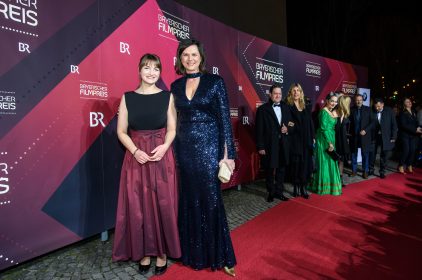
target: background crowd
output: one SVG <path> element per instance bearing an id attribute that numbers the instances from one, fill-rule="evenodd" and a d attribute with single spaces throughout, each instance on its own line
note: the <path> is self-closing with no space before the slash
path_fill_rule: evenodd
<path id="1" fill-rule="evenodd" d="M 361 175 L 365 180 L 371 175 L 375 175 L 375 162 L 379 153 L 379 168 L 377 175 L 384 180 L 388 161 L 394 153 L 398 162 L 397 171 L 404 175 L 408 173 L 413 173 L 415 164 L 421 161 L 422 131 L 422 111 L 419 105 L 417 112 L 413 107 L 412 99 L 405 98 L 402 103 L 402 107 L 395 110 L 385 105 L 384 100 L 377 98 L 371 101 L 372 107 L 363 105 L 364 97 L 359 94 L 349 96 L 339 92 L 330 92 L 326 97 L 322 108 L 316 109 L 317 117 L 312 119 L 312 107 L 307 100 L 300 84 L 296 83 L 291 85 L 284 101 L 281 86 L 273 85 L 270 89 L 268 102 L 258 108 L 256 115 L 256 143 L 258 152 L 261 157 L 261 166 L 265 171 L 266 185 L 268 193 L 267 201 L 271 202 L 276 198 L 283 200 L 289 200 L 283 193 L 285 178 L 293 184 L 293 197 L 300 195 L 308 200 L 309 196 L 306 190 L 319 194 L 340 195 L 345 184 L 343 179 L 344 165 L 349 166 L 351 171 L 349 176 L 353 177 L 358 175 L 358 161 L 361 161 Z"/>

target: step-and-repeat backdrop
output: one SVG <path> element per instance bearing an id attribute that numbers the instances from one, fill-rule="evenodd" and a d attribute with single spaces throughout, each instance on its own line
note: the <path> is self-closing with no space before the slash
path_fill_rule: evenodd
<path id="1" fill-rule="evenodd" d="M 317 108 L 328 91 L 339 90 L 352 94 L 359 87 L 367 87 L 367 72 L 365 68 L 283 47 L 234 29 L 171 1 L 141 1 L 85 0 L 69 1 L 43 0 L 0 0 L 0 230 L 0 269 L 4 269 L 82 239 L 114 227 L 115 213 L 121 164 L 124 151 L 116 136 L 116 114 L 121 96 L 126 91 L 135 89 L 138 84 L 137 66 L 140 56 L 147 52 L 158 54 L 163 61 L 163 71 L 159 86 L 166 90 L 178 76 L 174 72 L 175 54 L 179 39 L 196 38 L 205 43 L 208 71 L 223 76 L 229 93 L 230 108 L 238 156 L 238 170 L 226 188 L 256 179 L 259 165 L 254 142 L 254 116 L 257 107 L 267 100 L 268 89 L 274 83 L 281 84 L 285 94 L 292 82 L 302 83 L 305 93 Z"/>

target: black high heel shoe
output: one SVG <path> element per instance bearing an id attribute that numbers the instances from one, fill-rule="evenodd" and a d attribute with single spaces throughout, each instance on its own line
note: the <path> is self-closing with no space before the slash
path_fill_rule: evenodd
<path id="1" fill-rule="evenodd" d="M 161 275 L 165 273 L 167 269 L 167 260 L 166 263 L 164 266 L 155 266 L 155 275 L 157 276 Z"/>
<path id="2" fill-rule="evenodd" d="M 143 264 L 139 263 L 138 269 L 141 274 L 145 274 L 148 273 L 149 270 L 151 266 L 151 260 L 150 263 L 147 265 L 141 265 Z"/>

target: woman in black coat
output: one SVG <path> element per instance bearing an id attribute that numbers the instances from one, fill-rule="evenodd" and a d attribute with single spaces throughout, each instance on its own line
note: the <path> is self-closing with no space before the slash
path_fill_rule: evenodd
<path id="1" fill-rule="evenodd" d="M 336 145 L 335 150 L 336 148 L 337 153 L 341 155 L 341 159 L 339 161 L 339 169 L 343 188 L 344 186 L 343 176 L 344 162 L 350 161 L 350 156 L 351 154 L 349 141 L 350 129 L 350 122 L 349 118 L 350 114 L 350 109 L 351 97 L 344 95 L 340 95 L 338 99 L 338 104 L 337 111 L 339 118 L 336 124 Z"/>
<path id="2" fill-rule="evenodd" d="M 399 135 L 402 151 L 399 160 L 399 164 L 398 169 L 400 173 L 405 174 L 405 165 L 409 173 L 413 173 L 413 167 L 412 167 L 415 157 L 417 139 L 422 135 L 422 128 L 418 124 L 416 113 L 412 108 L 412 102 L 409 98 L 405 98 L 403 102 L 404 109 L 399 115 Z"/>
<path id="3" fill-rule="evenodd" d="M 292 178 L 291 178 L 294 189 L 293 196 L 302 196 L 308 200 L 309 196 L 306 190 L 306 186 L 309 182 L 311 177 L 313 168 L 312 159 L 312 154 L 314 139 L 314 128 L 310 111 L 306 108 L 303 90 L 300 84 L 296 83 L 291 85 L 288 93 L 287 102 L 290 108 L 292 121 L 294 124 L 292 131 L 290 133 L 290 167 Z"/>

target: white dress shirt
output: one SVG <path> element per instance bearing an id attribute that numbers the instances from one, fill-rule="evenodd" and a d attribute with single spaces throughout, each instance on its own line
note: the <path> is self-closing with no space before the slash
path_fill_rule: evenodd
<path id="1" fill-rule="evenodd" d="M 273 106 L 272 106 L 275 113 L 277 117 L 279 123 L 281 126 L 282 115 L 281 111 L 281 107 L 280 106 L 276 106 L 276 105 L 280 105 L 280 103 L 274 103 Z"/>

